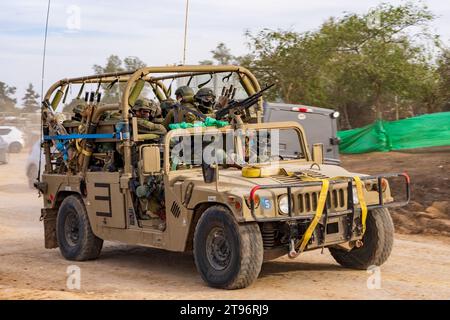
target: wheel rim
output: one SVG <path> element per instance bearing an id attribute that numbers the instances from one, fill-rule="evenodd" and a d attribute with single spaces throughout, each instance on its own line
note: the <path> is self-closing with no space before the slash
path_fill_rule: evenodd
<path id="1" fill-rule="evenodd" d="M 70 212 L 66 218 L 64 228 L 65 237 L 67 242 L 70 246 L 75 246 L 78 244 L 79 238 L 79 224 L 78 215 L 74 212 Z"/>
<path id="2" fill-rule="evenodd" d="M 206 248 L 207 258 L 210 264 L 214 269 L 219 270 L 223 270 L 227 268 L 230 262 L 231 256 L 231 248 L 229 242 L 225 236 L 223 228 L 216 227 L 211 230 L 208 235 L 206 243 Z"/>

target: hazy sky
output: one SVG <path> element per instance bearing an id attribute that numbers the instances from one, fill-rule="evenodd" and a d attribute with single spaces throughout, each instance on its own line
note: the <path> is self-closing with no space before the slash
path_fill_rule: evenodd
<path id="1" fill-rule="evenodd" d="M 149 65 L 164 65 L 182 62 L 185 0 L 130 0 L 126 1 L 110 0 L 52 0 L 48 44 L 45 89 L 54 82 L 62 78 L 92 74 L 92 64 L 103 64 L 110 54 L 116 54 L 123 58 L 127 56 L 138 56 Z M 340 16 L 344 12 L 366 12 L 382 1 L 374 0 L 276 0 L 225 0 L 218 1 L 190 0 L 190 11 L 187 59 L 187 64 L 194 64 L 201 60 L 210 58 L 210 51 L 220 42 L 225 42 L 235 55 L 246 53 L 245 38 L 243 34 L 245 30 L 257 31 L 264 28 L 303 31 L 317 28 L 326 19 L 331 16 Z M 0 80 L 18 88 L 17 98 L 20 100 L 28 83 L 32 82 L 40 91 L 43 38 L 47 5 L 47 0 L 24 0 L 8 1 L 2 0 L 0 6 Z M 430 8 L 439 17 L 433 25 L 434 31 L 442 36 L 443 40 L 450 42 L 450 2 L 446 0 L 424 0 Z M 392 3 L 400 3 L 403 1 L 388 1 Z"/>

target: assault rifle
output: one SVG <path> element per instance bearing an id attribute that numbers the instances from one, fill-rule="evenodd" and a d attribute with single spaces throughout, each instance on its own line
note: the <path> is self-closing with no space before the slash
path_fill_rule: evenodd
<path id="1" fill-rule="evenodd" d="M 217 120 L 219 120 L 223 118 L 232 112 L 246 110 L 258 102 L 258 100 L 262 97 L 263 93 L 273 87 L 276 84 L 273 84 L 266 87 L 260 91 L 250 96 L 243 100 L 239 101 L 233 100 L 226 106 L 215 113 L 215 116 Z"/>

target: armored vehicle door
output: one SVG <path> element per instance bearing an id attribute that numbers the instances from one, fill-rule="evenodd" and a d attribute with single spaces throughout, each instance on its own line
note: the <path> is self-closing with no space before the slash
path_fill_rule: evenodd
<path id="1" fill-rule="evenodd" d="M 91 221 L 91 225 L 95 223 L 97 227 L 105 227 L 122 229 L 126 228 L 124 202 L 124 196 L 121 192 L 119 183 L 120 175 L 118 172 L 109 173 L 107 172 L 91 172 L 87 174 L 87 189 L 88 199 L 87 208 Z"/>

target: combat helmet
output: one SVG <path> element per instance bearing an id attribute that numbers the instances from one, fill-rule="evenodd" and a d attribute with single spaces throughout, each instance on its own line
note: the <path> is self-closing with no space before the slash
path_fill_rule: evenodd
<path id="1" fill-rule="evenodd" d="M 82 115 L 85 110 L 87 106 L 86 105 L 85 101 L 80 99 L 76 99 L 76 102 L 74 108 L 72 109 L 72 113 Z"/>
<path id="2" fill-rule="evenodd" d="M 211 88 L 202 88 L 195 94 L 194 98 L 196 102 L 204 104 L 206 106 L 211 106 L 214 102 L 216 98 L 216 96 L 214 92 Z"/>
<path id="3" fill-rule="evenodd" d="M 182 101 L 188 102 L 192 102 L 194 97 L 194 91 L 191 87 L 187 86 L 180 86 L 175 92 L 175 96 L 178 97 L 182 97 Z"/>
<path id="4" fill-rule="evenodd" d="M 196 94 L 194 97 L 194 101 L 199 104 L 198 105 L 199 109 L 204 113 L 208 113 L 211 112 L 214 106 L 216 98 L 216 96 L 214 92 L 211 88 L 201 88 Z"/>
<path id="5" fill-rule="evenodd" d="M 151 111 L 152 109 L 152 101 L 148 99 L 144 98 L 145 99 L 139 99 L 137 100 L 132 108 L 133 111 L 137 111 L 142 110 L 142 109 Z"/>

